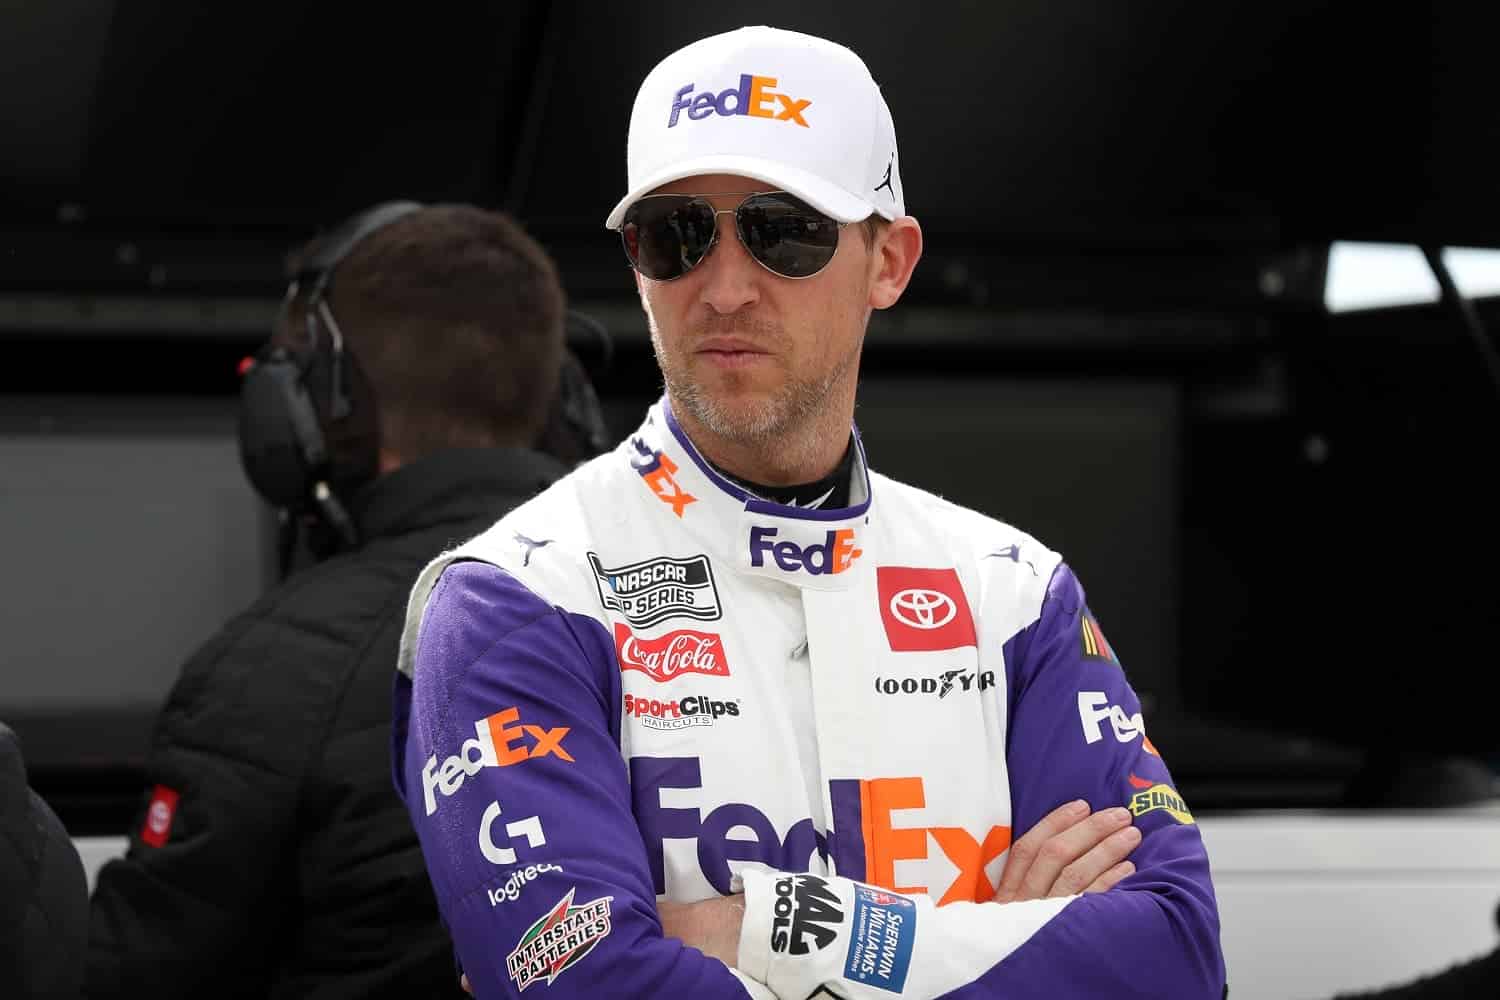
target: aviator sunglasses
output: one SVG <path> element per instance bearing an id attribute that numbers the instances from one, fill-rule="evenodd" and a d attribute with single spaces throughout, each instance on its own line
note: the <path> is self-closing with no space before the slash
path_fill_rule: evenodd
<path id="1" fill-rule="evenodd" d="M 620 231 L 628 261 L 642 276 L 662 282 L 679 278 L 704 261 L 719 237 L 718 215 L 733 214 L 735 233 L 752 258 L 772 273 L 789 278 L 805 278 L 815 275 L 827 265 L 837 250 L 840 229 L 844 226 L 785 191 L 770 191 L 748 195 L 734 209 L 715 209 L 707 198 L 721 195 L 660 194 L 643 196 L 627 209 Z"/>

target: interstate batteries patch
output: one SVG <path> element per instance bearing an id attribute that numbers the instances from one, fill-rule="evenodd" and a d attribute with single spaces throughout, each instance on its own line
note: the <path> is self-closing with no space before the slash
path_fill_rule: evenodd
<path id="1" fill-rule="evenodd" d="M 702 554 L 686 558 L 658 557 L 615 568 L 604 567 L 596 553 L 589 552 L 588 557 L 596 577 L 596 584 L 603 607 L 624 617 L 633 627 L 646 628 L 671 618 L 688 618 L 703 621 L 718 620 L 723 614 L 708 558 Z"/>
<path id="2" fill-rule="evenodd" d="M 525 932 L 514 950 L 507 956 L 506 963 L 509 976 L 521 992 L 539 981 L 550 985 L 565 971 L 580 962 L 612 930 L 610 906 L 613 896 L 607 896 L 579 905 L 573 903 L 575 889 L 570 889 L 564 897 Z"/>

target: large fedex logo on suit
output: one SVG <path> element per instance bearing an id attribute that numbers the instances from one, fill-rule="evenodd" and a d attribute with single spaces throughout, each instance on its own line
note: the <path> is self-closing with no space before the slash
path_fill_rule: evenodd
<path id="1" fill-rule="evenodd" d="M 830 780 L 833 828 L 826 835 L 815 828 L 811 818 L 801 819 L 780 836 L 764 812 L 747 803 L 735 802 L 687 806 L 704 786 L 698 757 L 633 757 L 630 762 L 633 811 L 647 849 L 656 894 L 665 894 L 666 840 L 695 841 L 698 866 L 707 882 L 723 895 L 731 892 L 731 861 L 758 861 L 780 871 L 806 872 L 814 855 L 832 862 L 838 874 L 901 893 L 930 895 L 939 905 L 957 901 L 990 901 L 995 891 L 985 867 L 1009 849 L 1011 828 L 999 825 L 973 830 L 960 826 L 898 825 L 894 812 L 927 808 L 924 783 L 921 777 Z M 922 862 L 942 856 L 957 873 L 944 885 L 895 884 L 897 862 Z"/>

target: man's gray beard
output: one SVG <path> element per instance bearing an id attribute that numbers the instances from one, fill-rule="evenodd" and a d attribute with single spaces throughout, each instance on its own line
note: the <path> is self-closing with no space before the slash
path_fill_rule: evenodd
<path id="1" fill-rule="evenodd" d="M 832 390 L 849 368 L 854 358 L 848 358 L 823 378 L 807 379 L 791 376 L 772 397 L 732 408 L 720 404 L 691 379 L 673 372 L 663 363 L 660 345 L 656 344 L 656 355 L 672 402 L 717 437 L 742 444 L 760 445 L 775 441 L 784 441 L 802 429 L 815 427 L 817 418 L 830 403 Z"/>

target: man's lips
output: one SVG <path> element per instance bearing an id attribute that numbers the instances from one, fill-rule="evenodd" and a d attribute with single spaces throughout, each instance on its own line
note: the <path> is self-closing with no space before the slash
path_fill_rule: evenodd
<path id="1" fill-rule="evenodd" d="M 725 369 L 737 369 L 755 365 L 762 361 L 770 358 L 770 353 L 752 341 L 735 338 L 714 337 L 703 341 L 695 346 L 695 354 L 710 364 Z"/>
<path id="2" fill-rule="evenodd" d="M 700 342 L 694 350 L 698 353 L 729 354 L 765 354 L 770 353 L 752 341 L 735 338 L 714 337 Z"/>

